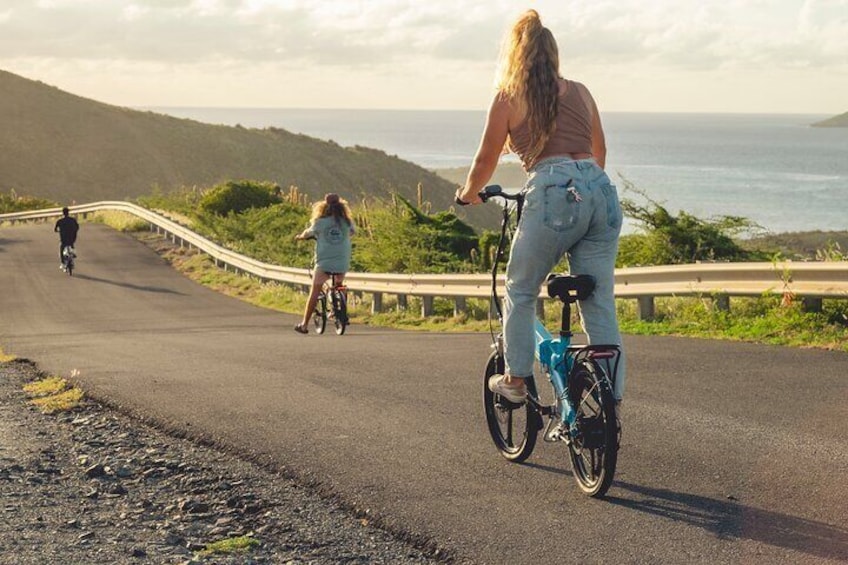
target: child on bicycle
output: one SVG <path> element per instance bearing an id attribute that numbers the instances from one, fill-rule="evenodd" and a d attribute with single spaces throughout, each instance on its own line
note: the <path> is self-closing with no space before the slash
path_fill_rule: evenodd
<path id="1" fill-rule="evenodd" d="M 313 204 L 310 225 L 294 238 L 298 240 L 316 239 L 315 260 L 315 267 L 310 295 L 305 308 L 302 321 L 293 328 L 297 333 L 308 334 L 308 323 L 314 312 L 318 297 L 324 284 L 333 275 L 337 284 L 342 284 L 345 274 L 350 269 L 351 253 L 351 236 L 356 232 L 350 209 L 347 202 L 334 193 L 325 194 L 324 200 Z"/>
<path id="2" fill-rule="evenodd" d="M 465 184 L 455 194 L 462 203 L 480 204 L 479 192 L 493 174 L 505 145 L 519 156 L 528 175 L 524 211 L 513 240 L 506 275 L 506 309 L 504 325 L 506 371 L 504 375 L 493 375 L 489 389 L 514 402 L 521 402 L 526 394 L 525 380 L 533 373 L 535 307 L 541 284 L 563 255 L 567 255 L 572 273 L 593 275 L 597 282 L 594 294 L 580 303 L 581 318 L 590 343 L 621 344 L 614 298 L 614 271 L 622 214 L 615 187 L 603 170 L 606 153 L 605 139 L 597 107 L 587 88 L 581 83 L 566 79 L 560 74 L 558 50 L 553 34 L 542 23 L 536 10 L 529 10 L 522 15 L 507 35 L 501 55 L 497 92 L 491 105 L 482 140 Z M 624 382 L 624 359 L 622 354 L 614 394 L 617 401 L 622 398 Z"/>

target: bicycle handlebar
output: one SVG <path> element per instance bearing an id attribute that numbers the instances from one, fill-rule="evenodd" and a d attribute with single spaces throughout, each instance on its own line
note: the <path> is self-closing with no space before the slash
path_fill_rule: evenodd
<path id="1" fill-rule="evenodd" d="M 484 204 L 486 202 L 491 198 L 496 197 L 504 198 L 502 199 L 516 201 L 521 200 L 523 196 L 521 192 L 512 194 L 503 191 L 502 187 L 499 185 L 487 185 L 482 191 L 478 192 L 478 196 Z M 455 203 L 461 206 L 466 206 L 470 204 L 462 200 L 456 196 Z"/>

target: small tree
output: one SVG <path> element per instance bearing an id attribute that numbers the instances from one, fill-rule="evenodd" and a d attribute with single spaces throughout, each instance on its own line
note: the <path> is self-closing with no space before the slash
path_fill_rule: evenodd
<path id="1" fill-rule="evenodd" d="M 618 260 L 618 266 L 643 265 L 681 264 L 703 261 L 742 261 L 754 258 L 751 252 L 744 249 L 734 240 L 734 236 L 763 229 L 754 222 L 744 217 L 732 216 L 720 216 L 709 219 L 702 219 L 682 211 L 675 216 L 625 179 L 625 190 L 639 194 L 647 203 L 641 205 L 630 199 L 622 199 L 622 208 L 625 215 L 637 221 L 644 233 L 625 236 L 621 239 Z"/>

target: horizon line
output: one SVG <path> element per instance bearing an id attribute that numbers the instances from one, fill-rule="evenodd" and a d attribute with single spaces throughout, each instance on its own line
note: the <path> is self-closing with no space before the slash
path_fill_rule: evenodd
<path id="1" fill-rule="evenodd" d="M 426 108 L 374 108 L 352 107 L 308 107 L 286 106 L 238 106 L 176 105 L 131 105 L 126 108 L 147 110 L 154 109 L 185 109 L 208 110 L 281 110 L 304 111 L 344 111 L 415 112 L 486 112 L 486 108 L 472 109 Z M 809 112 L 795 111 L 789 112 L 767 111 L 722 111 L 700 110 L 671 110 L 667 111 L 655 110 L 602 110 L 601 114 L 659 114 L 702 115 L 745 115 L 826 116 L 838 116 L 845 112 L 830 113 L 826 112 Z"/>

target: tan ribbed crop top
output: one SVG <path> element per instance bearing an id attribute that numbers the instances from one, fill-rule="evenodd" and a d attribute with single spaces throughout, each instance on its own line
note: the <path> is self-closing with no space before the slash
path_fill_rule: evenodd
<path id="1" fill-rule="evenodd" d="M 521 160 L 525 170 L 529 170 L 537 162 L 547 157 L 564 155 L 587 154 L 592 155 L 592 131 L 593 109 L 588 100 L 582 94 L 581 90 L 585 90 L 583 84 L 567 80 L 567 91 L 559 96 L 559 103 L 555 129 L 542 151 L 532 162 L 528 162 L 528 154 L 530 143 L 530 132 L 526 118 L 513 130 L 509 131 L 509 147 Z"/>

